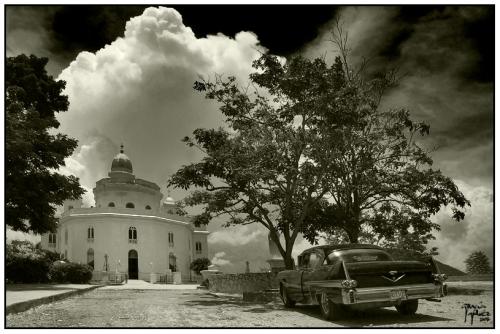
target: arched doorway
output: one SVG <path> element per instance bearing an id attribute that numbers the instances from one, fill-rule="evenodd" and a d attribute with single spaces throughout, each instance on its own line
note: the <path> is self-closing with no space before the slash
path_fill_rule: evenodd
<path id="1" fill-rule="evenodd" d="M 138 279 L 138 254 L 136 250 L 130 250 L 128 254 L 128 271 L 129 279 Z"/>
<path id="2" fill-rule="evenodd" d="M 176 256 L 172 253 L 170 253 L 169 256 L 169 268 L 172 272 L 176 272 L 177 270 Z"/>

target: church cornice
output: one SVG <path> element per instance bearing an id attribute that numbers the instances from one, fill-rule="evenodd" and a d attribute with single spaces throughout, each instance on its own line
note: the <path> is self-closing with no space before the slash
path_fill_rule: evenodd
<path id="1" fill-rule="evenodd" d="M 65 223 L 75 219 L 82 218 L 104 218 L 102 217 L 111 218 L 123 218 L 144 219 L 159 222 L 167 222 L 176 224 L 184 226 L 190 229 L 192 232 L 202 234 L 211 234 L 208 231 L 196 230 L 194 226 L 189 222 L 182 221 L 164 217 L 152 215 L 137 214 L 129 213 L 122 213 L 100 212 L 91 212 L 87 213 L 71 213 L 63 216 L 60 223 Z"/>

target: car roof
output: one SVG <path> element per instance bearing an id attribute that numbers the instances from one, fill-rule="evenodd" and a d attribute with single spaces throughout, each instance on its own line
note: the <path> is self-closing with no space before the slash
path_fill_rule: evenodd
<path id="1" fill-rule="evenodd" d="M 302 252 L 299 256 L 300 256 L 305 253 L 308 252 L 318 249 L 323 249 L 331 251 L 334 250 L 358 249 L 371 249 L 384 250 L 383 248 L 375 245 L 367 244 L 335 244 L 333 245 L 326 245 L 316 246 L 308 249 Z"/>

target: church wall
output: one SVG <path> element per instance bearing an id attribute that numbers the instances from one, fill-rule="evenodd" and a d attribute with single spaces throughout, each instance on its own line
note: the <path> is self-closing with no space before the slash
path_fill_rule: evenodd
<path id="1" fill-rule="evenodd" d="M 55 250 L 70 261 L 84 264 L 88 263 L 88 249 L 93 249 L 94 270 L 97 272 L 105 270 L 105 254 L 107 259 L 107 271 L 128 272 L 128 256 L 130 249 L 138 252 L 139 279 L 149 280 L 151 272 L 162 275 L 169 269 L 170 254 L 175 255 L 177 271 L 181 271 L 183 280 L 187 280 L 191 278 L 190 263 L 195 257 L 206 257 L 208 252 L 207 235 L 202 233 L 193 233 L 193 227 L 188 218 L 178 216 L 168 209 L 176 209 L 171 197 L 160 203 L 163 196 L 157 184 L 141 179 L 134 178 L 131 160 L 123 153 L 123 146 L 119 153 L 113 160 L 109 177 L 97 181 L 94 191 L 95 207 L 82 209 L 82 201 L 65 201 L 57 233 L 57 247 L 49 247 L 48 234 L 42 236 L 42 247 Z M 129 227 L 135 227 L 137 234 L 137 242 L 129 242 Z M 202 242 L 202 250 L 201 254 L 195 252 L 195 241 Z M 94 237 L 90 241 L 88 237 L 88 228 L 93 227 Z M 169 242 L 169 232 L 174 234 L 174 243 Z M 126 208 L 127 203 L 133 203 L 134 208 Z M 114 203 L 114 207 L 109 207 L 110 202 Z"/>
<path id="2" fill-rule="evenodd" d="M 136 209 L 144 210 L 147 204 L 151 207 L 151 212 L 156 213 L 158 212 L 161 195 L 159 194 L 154 195 L 143 192 L 132 191 L 122 190 L 111 190 L 109 191 L 101 191 L 97 193 L 96 200 L 96 207 L 108 207 L 109 202 L 113 202 L 117 208 L 125 208 L 127 203 L 133 203 Z"/>
<path id="3" fill-rule="evenodd" d="M 208 250 L 207 235 L 203 233 L 193 233 L 193 249 L 194 259 L 199 258 L 208 258 Z M 197 253 L 196 250 L 196 242 L 201 242 L 202 246 L 202 250 L 201 253 Z"/>
<path id="4" fill-rule="evenodd" d="M 139 279 L 149 280 L 151 271 L 151 261 L 153 265 L 153 273 L 165 274 L 168 264 L 169 255 L 171 251 L 177 258 L 177 269 L 182 272 L 183 279 L 188 280 L 190 275 L 189 265 L 192 258 L 188 241 L 192 232 L 187 226 L 179 225 L 162 221 L 157 221 L 132 217 L 108 217 L 104 218 L 86 217 L 78 217 L 62 223 L 60 227 L 60 232 L 62 240 L 61 253 L 67 250 L 68 259 L 73 262 L 87 263 L 87 252 L 90 247 L 94 250 L 94 268 L 99 271 L 104 269 L 104 255 L 108 254 L 108 270 L 113 271 L 117 269 L 122 272 L 128 272 L 128 252 L 134 248 L 138 254 Z M 137 243 L 129 243 L 128 231 L 133 225 L 137 230 Z M 94 242 L 87 242 L 87 230 L 91 225 L 94 229 Z M 174 246 L 170 247 L 167 236 L 169 232 L 174 233 Z M 68 245 L 64 245 L 64 232 L 68 228 Z M 120 259 L 120 265 L 117 264 Z"/>

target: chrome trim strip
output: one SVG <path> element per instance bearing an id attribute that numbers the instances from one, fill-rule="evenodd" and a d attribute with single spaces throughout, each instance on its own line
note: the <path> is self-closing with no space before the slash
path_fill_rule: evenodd
<path id="1" fill-rule="evenodd" d="M 410 285 L 403 285 L 391 287 L 386 287 L 364 288 L 356 289 L 356 304 L 360 303 L 381 302 L 392 301 L 397 302 L 397 300 L 390 300 L 390 290 L 406 290 L 407 299 L 411 299 L 430 298 L 441 297 L 441 285 L 435 285 L 432 283 L 427 284 Z"/>
<path id="2" fill-rule="evenodd" d="M 311 287 L 320 288 L 342 288 L 341 283 L 342 280 L 327 280 L 323 281 L 310 281 L 304 282 L 304 284 L 303 285 Z"/>
<path id="3" fill-rule="evenodd" d="M 351 279 L 346 266 L 344 261 L 342 261 L 342 264 L 346 278 L 346 280 L 351 280 Z"/>
<path id="4" fill-rule="evenodd" d="M 404 277 L 405 277 L 406 274 L 402 274 L 401 276 L 395 279 L 390 278 L 383 275 L 381 277 L 394 283 L 398 281 Z"/>

